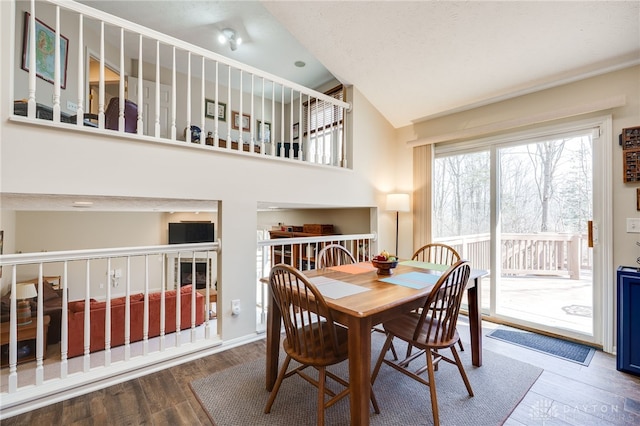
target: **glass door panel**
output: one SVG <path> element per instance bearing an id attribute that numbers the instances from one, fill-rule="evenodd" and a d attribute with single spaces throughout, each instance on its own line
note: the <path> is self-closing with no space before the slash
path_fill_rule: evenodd
<path id="1" fill-rule="evenodd" d="M 593 299 L 591 253 L 587 246 L 587 223 L 592 217 L 592 148 L 590 135 L 534 142 L 497 149 L 499 168 L 499 227 L 498 246 L 500 273 L 496 275 L 495 314 L 529 325 L 562 329 L 593 335 Z"/>
<path id="2" fill-rule="evenodd" d="M 446 156 L 436 158 L 434 163 L 433 208 L 432 230 L 435 241 L 444 243 L 456 249 L 462 258 L 470 261 L 472 268 L 490 270 L 490 151 L 485 151 Z M 482 285 L 482 310 L 488 313 L 490 297 L 490 285 Z M 463 306 L 466 310 L 466 299 Z"/>

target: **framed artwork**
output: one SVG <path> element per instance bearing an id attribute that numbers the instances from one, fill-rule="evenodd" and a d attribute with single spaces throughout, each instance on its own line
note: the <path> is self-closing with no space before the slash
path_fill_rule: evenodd
<path id="1" fill-rule="evenodd" d="M 54 84 L 55 62 L 55 30 L 36 18 L 35 21 L 36 55 L 35 61 L 36 71 L 36 76 L 50 83 Z M 29 47 L 30 43 L 30 14 L 25 11 L 22 60 L 22 69 L 28 72 L 30 60 L 30 51 Z M 67 76 L 68 46 L 69 42 L 67 38 L 60 34 L 60 85 L 61 89 L 65 89 Z"/>
<path id="2" fill-rule="evenodd" d="M 205 114 L 206 118 L 215 119 L 216 117 L 215 104 L 215 100 L 205 99 Z M 218 106 L 217 117 L 219 121 L 226 121 L 226 104 L 224 103 L 218 102 Z"/>
<path id="3" fill-rule="evenodd" d="M 293 140 L 297 140 L 299 137 L 299 123 L 295 123 L 293 126 L 293 133 L 292 138 Z"/>
<path id="4" fill-rule="evenodd" d="M 264 122 L 264 127 L 265 131 L 264 142 L 269 143 L 271 142 L 271 137 L 270 139 L 271 131 L 271 123 L 267 122 Z M 257 120 L 257 138 L 258 142 L 263 140 L 262 133 L 262 122 L 263 121 Z"/>
<path id="5" fill-rule="evenodd" d="M 240 113 L 236 111 L 232 111 L 232 129 L 239 130 L 240 130 Z M 246 114 L 242 114 L 242 131 L 250 132 L 250 115 Z"/>

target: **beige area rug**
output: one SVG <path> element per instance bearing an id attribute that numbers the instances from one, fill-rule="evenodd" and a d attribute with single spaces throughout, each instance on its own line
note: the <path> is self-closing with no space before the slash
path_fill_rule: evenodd
<path id="1" fill-rule="evenodd" d="M 316 425 L 316 389 L 298 376 L 292 376 L 283 382 L 270 414 L 263 413 L 269 394 L 265 388 L 265 359 L 261 358 L 194 381 L 190 385 L 192 390 L 215 425 L 219 426 L 272 425 Z M 442 362 L 436 376 L 441 425 L 500 425 L 506 420 L 542 372 L 540 368 L 485 350 L 483 354 L 483 367 L 472 367 L 469 349 L 460 353 L 475 395 L 470 398 L 455 365 Z M 429 391 L 427 387 L 383 364 L 374 388 L 381 412 L 376 415 L 371 407 L 371 425 L 433 425 Z M 326 411 L 325 420 L 326 425 L 349 425 L 349 401 L 347 397 Z M 383 334 L 373 333 L 372 338 L 373 365 L 384 340 Z M 342 377 L 348 377 L 348 366 L 345 362 L 331 369 Z M 398 353 L 404 353 L 402 345 L 394 342 Z M 281 354 L 280 363 L 285 358 Z"/>

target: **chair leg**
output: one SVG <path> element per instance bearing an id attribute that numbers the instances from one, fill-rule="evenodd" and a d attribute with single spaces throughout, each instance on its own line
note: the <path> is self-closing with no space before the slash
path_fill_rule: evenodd
<path id="1" fill-rule="evenodd" d="M 389 334 L 383 346 L 377 361 L 371 377 L 371 384 L 373 385 L 378 374 L 382 363 L 387 352 L 388 351 L 393 339 L 393 336 Z"/>
<path id="2" fill-rule="evenodd" d="M 270 412 L 272 405 L 277 395 L 279 389 L 285 377 L 289 364 L 291 360 L 291 357 L 287 355 L 284 363 L 279 373 L 273 389 L 271 392 L 269 399 L 265 408 L 264 413 L 267 414 Z"/>
<path id="3" fill-rule="evenodd" d="M 451 350 L 455 359 L 456 363 L 466 387 L 470 396 L 474 397 L 473 391 L 461 361 L 456 349 L 455 350 L 455 346 L 451 346 Z"/>
<path id="4" fill-rule="evenodd" d="M 397 353 L 393 344 L 393 341 L 390 346 L 394 359 L 395 360 L 397 361 L 398 359 Z M 374 327 L 372 330 L 372 332 L 377 332 L 386 333 L 384 330 L 378 327 Z"/>
<path id="5" fill-rule="evenodd" d="M 462 340 L 458 340 L 458 344 L 460 349 L 460 351 L 464 351 L 464 349 L 463 345 Z"/>
<path id="6" fill-rule="evenodd" d="M 380 410 L 378 405 L 377 400 L 373 391 L 373 387 L 371 384 L 370 391 L 370 398 L 376 414 L 380 414 Z"/>
<path id="7" fill-rule="evenodd" d="M 436 391 L 435 377 L 433 359 L 432 355 L 430 350 L 427 350 L 426 353 L 428 372 L 429 382 L 430 395 L 431 399 L 432 411 L 434 419 L 434 426 L 439 426 L 439 416 L 437 400 Z"/>
<path id="8" fill-rule="evenodd" d="M 393 344 L 393 339 L 390 346 L 391 352 L 392 350 L 392 354 L 394 358 L 397 362 L 398 358 L 397 353 Z"/>
<path id="9" fill-rule="evenodd" d="M 325 391 L 326 371 L 324 367 L 320 367 L 318 370 L 318 395 L 317 422 L 317 426 L 324 426 L 325 398 Z"/>

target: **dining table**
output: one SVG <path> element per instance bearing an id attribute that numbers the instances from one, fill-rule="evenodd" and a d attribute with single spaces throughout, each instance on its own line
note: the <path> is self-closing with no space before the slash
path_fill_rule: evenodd
<path id="1" fill-rule="evenodd" d="M 333 315 L 335 321 L 348 328 L 348 359 L 350 398 L 350 425 L 368 425 L 370 412 L 371 340 L 371 330 L 376 325 L 423 306 L 434 284 L 449 266 L 413 261 L 403 261 L 388 275 L 380 275 L 370 262 L 362 262 L 307 271 L 303 271 L 304 275 L 318 287 Z M 488 271 L 472 269 L 466 289 L 467 293 L 472 365 L 482 366 L 482 341 L 480 299 L 480 280 Z M 281 311 L 269 295 L 266 337 L 266 390 L 272 391 L 278 373 L 281 331 Z"/>

